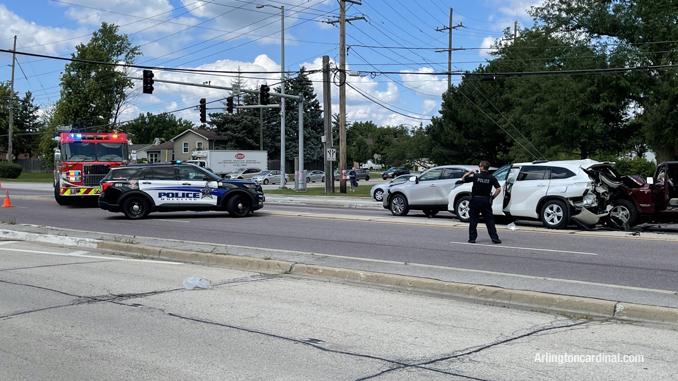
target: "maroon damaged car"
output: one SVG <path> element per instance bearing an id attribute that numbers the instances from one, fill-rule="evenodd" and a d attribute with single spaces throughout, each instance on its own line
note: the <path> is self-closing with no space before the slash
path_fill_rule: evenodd
<path id="1" fill-rule="evenodd" d="M 615 228 L 627 230 L 637 224 L 651 222 L 678 222 L 678 160 L 659 164 L 653 177 L 644 180 L 639 176 L 605 176 L 604 182 L 609 186 L 611 204 L 612 208 L 608 218 L 608 225 Z"/>

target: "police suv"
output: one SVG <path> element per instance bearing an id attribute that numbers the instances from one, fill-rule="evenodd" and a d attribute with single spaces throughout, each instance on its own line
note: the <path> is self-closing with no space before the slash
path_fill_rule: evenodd
<path id="1" fill-rule="evenodd" d="M 261 186 L 255 181 L 231 179 L 224 179 L 198 166 L 177 161 L 170 163 L 137 164 L 113 168 L 101 182 L 102 191 L 98 203 L 100 208 L 113 212 L 123 212 L 129 219 L 140 219 L 146 217 L 150 212 L 227 210 L 232 217 L 243 217 L 254 211 L 262 208 L 265 200 Z"/>

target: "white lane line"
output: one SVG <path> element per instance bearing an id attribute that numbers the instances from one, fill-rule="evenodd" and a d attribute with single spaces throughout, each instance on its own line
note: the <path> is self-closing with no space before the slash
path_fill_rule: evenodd
<path id="1" fill-rule="evenodd" d="M 463 242 L 449 242 L 452 244 L 458 244 L 476 246 L 482 246 L 500 248 L 514 249 L 532 251 L 537 251 L 554 252 L 575 254 L 584 255 L 590 255 L 597 256 L 597 253 L 582 252 L 559 250 L 547 249 L 531 248 L 517 247 L 493 244 L 492 245 L 488 244 L 483 244 Z"/>
<path id="2" fill-rule="evenodd" d="M 67 256 L 87 258 L 103 259 L 108 260 L 128 261 L 139 262 L 155 263 L 168 264 L 173 264 L 178 265 L 183 263 L 165 261 L 147 260 L 127 258 L 122 258 L 102 256 L 89 255 L 85 255 L 88 251 L 79 251 L 67 253 L 60 253 L 40 251 L 33 250 L 15 249 L 0 248 L 0 251 L 4 251 L 23 252 L 48 255 Z"/>
<path id="3" fill-rule="evenodd" d="M 185 223 L 189 223 L 192 221 L 182 220 L 163 220 L 161 221 L 172 222 L 178 222 Z"/>

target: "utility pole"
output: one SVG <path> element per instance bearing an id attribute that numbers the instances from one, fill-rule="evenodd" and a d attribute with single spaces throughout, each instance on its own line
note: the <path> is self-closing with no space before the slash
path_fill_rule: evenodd
<path id="1" fill-rule="evenodd" d="M 323 96 L 324 104 L 323 108 L 324 116 L 324 155 L 325 161 L 324 165 L 325 177 L 325 193 L 328 194 L 334 193 L 333 164 L 329 159 L 328 150 L 333 148 L 332 125 L 331 100 L 330 71 L 329 56 L 325 55 L 323 57 Z"/>
<path id="2" fill-rule="evenodd" d="M 14 41 L 12 57 L 11 83 L 9 99 L 9 119 L 8 142 L 7 162 L 11 163 L 13 162 L 12 154 L 13 148 L 12 142 L 13 140 L 13 112 L 14 104 L 13 97 L 15 65 L 16 59 L 15 60 L 16 45 L 17 35 L 14 36 Z"/>
<path id="3" fill-rule="evenodd" d="M 346 1 L 358 5 L 362 5 L 360 1 L 352 0 L 339 0 L 340 6 L 340 13 L 339 20 L 333 21 L 328 21 L 329 24 L 340 23 L 340 39 L 339 43 L 340 57 L 339 67 L 340 83 L 339 101 L 340 105 L 340 123 L 339 127 L 340 141 L 340 164 L 338 170 L 340 176 L 340 193 L 346 193 L 346 180 L 343 175 L 343 171 L 346 170 L 346 83 L 346 71 L 345 58 L 346 54 L 345 39 L 346 22 L 358 20 L 365 20 L 365 17 L 357 17 L 346 19 Z"/>
<path id="4" fill-rule="evenodd" d="M 451 78 L 452 52 L 455 50 L 463 50 L 461 49 L 452 49 L 452 34 L 453 30 L 462 27 L 464 27 L 461 23 L 453 27 L 453 8 L 450 8 L 449 19 L 449 26 L 441 28 L 436 28 L 436 31 L 441 32 L 445 32 L 443 31 L 449 30 L 449 43 L 448 49 L 436 50 L 436 52 L 443 52 L 448 51 L 448 90 L 451 86 Z"/>

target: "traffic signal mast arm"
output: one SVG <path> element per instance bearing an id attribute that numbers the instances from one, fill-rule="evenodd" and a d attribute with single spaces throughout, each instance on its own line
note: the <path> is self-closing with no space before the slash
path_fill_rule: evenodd
<path id="1" fill-rule="evenodd" d="M 174 81 L 155 79 L 154 77 L 154 83 L 164 83 L 182 85 L 207 88 L 214 89 L 218 89 L 232 91 L 233 89 L 232 87 L 220 86 L 216 86 L 203 84 L 199 84 L 183 82 Z M 301 97 L 296 95 L 282 94 L 273 92 L 269 92 L 271 96 L 276 96 L 282 98 L 301 100 Z M 240 89 L 240 92 L 248 93 L 253 94 L 259 94 L 259 90 Z M 129 79 L 142 80 L 144 78 L 139 77 L 128 77 Z M 235 106 L 238 107 L 245 107 L 243 106 Z M 256 107 L 262 107 L 261 105 Z"/>

